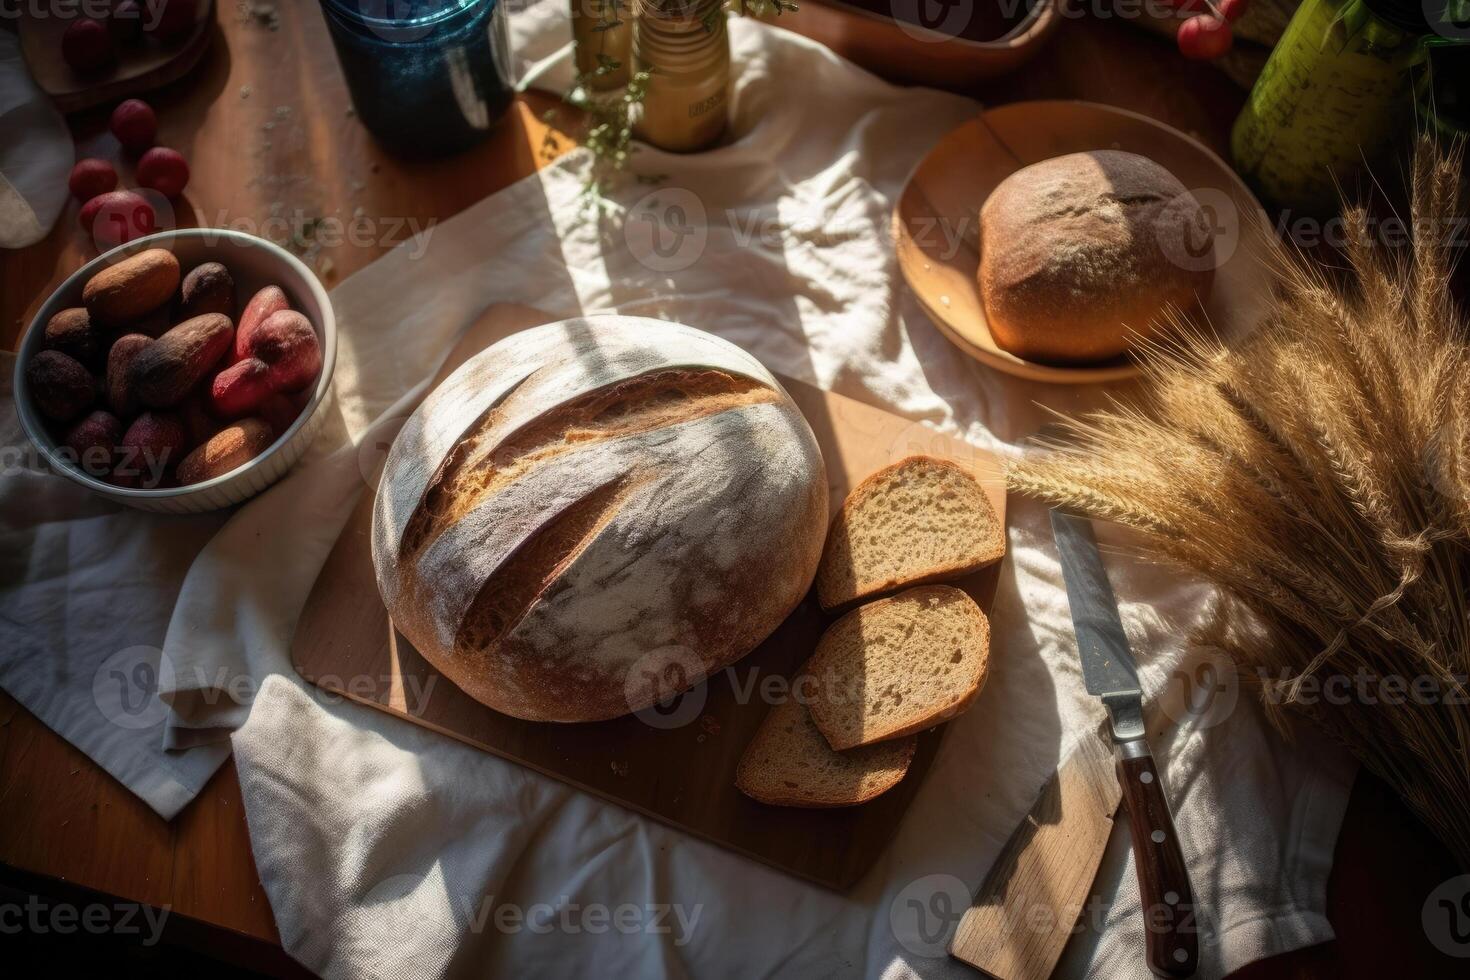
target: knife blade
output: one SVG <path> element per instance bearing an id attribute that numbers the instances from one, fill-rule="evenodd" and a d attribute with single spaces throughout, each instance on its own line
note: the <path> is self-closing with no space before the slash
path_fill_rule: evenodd
<path id="1" fill-rule="evenodd" d="M 1115 751 L 1117 776 L 1130 819 L 1131 840 L 1145 920 L 1147 964 L 1156 977 L 1193 977 L 1198 965 L 1198 939 L 1192 890 L 1160 773 L 1147 742 L 1136 667 L 1090 521 L 1053 508 L 1050 515 L 1077 641 L 1079 659 L 1087 691 L 1104 701 Z"/>

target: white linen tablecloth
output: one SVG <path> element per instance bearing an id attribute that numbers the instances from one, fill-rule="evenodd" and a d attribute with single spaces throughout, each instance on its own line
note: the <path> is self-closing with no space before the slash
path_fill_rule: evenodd
<path id="1" fill-rule="evenodd" d="M 967 98 L 887 85 L 802 38 L 754 23 L 732 22 L 737 72 L 728 145 L 690 158 L 643 149 L 634 168 L 661 181 L 628 183 L 612 197 L 625 220 L 598 222 L 581 198 L 588 157 L 580 151 L 478 204 L 342 283 L 332 294 L 341 330 L 334 413 L 305 461 L 279 485 L 234 513 L 202 546 L 182 582 L 161 570 L 150 603 L 118 583 L 171 529 L 129 512 L 55 513 L 31 503 L 56 477 L 0 473 L 9 573 L 0 587 L 0 625 L 7 650 L 27 639 L 30 657 L 0 660 L 0 683 L 165 813 L 140 776 L 88 744 L 117 726 L 94 700 L 92 674 L 122 639 L 95 615 L 70 630 L 76 582 L 109 601 L 171 611 L 159 678 L 168 713 L 167 759 L 198 758 L 231 729 L 256 863 L 289 953 L 325 977 L 543 976 L 974 976 L 943 955 L 945 933 L 913 910 L 960 908 L 1075 739 L 1092 736 L 1101 714 L 1079 679 L 1068 611 L 1043 508 L 1013 499 L 1006 561 L 993 614 L 993 673 L 975 708 L 952 724 L 897 837 L 859 887 L 844 895 L 807 885 L 514 765 L 306 686 L 289 667 L 287 647 L 310 586 L 379 456 L 380 423 L 408 413 L 458 334 L 490 303 L 516 301 L 566 316 L 608 310 L 676 319 L 727 337 L 777 369 L 1007 453 L 1045 421 L 1039 404 L 1069 411 L 1098 402 L 1101 392 L 1026 384 L 975 365 L 942 339 L 901 283 L 887 234 L 892 203 L 912 165 L 948 130 L 978 110 Z M 1114 557 L 1108 562 L 1152 702 L 1152 727 L 1202 911 L 1202 977 L 1218 977 L 1254 959 L 1332 938 L 1323 913 L 1325 883 L 1354 767 L 1310 731 L 1286 745 L 1266 729 L 1258 709 L 1229 685 L 1212 703 L 1191 700 L 1208 652 L 1186 652 L 1185 637 L 1214 604 L 1213 592 L 1173 571 Z M 1102 901 L 1067 950 L 1062 977 L 1145 978 L 1137 888 L 1121 820 L 1097 884 Z M 566 81 L 563 5 L 543 2 L 514 17 L 517 48 L 551 88 Z M 32 635 L 34 596 L 55 593 L 51 632 Z M 114 537 L 133 544 L 115 557 L 75 543 Z M 45 689 L 45 671 L 86 680 Z M 159 642 L 156 622 L 133 643 Z"/>
<path id="2" fill-rule="evenodd" d="M 44 239 L 69 200 L 68 175 L 75 161 L 75 150 L 67 123 L 46 94 L 31 80 L 21 49 L 19 36 L 9 29 L 0 30 L 0 249 L 19 249 Z"/>

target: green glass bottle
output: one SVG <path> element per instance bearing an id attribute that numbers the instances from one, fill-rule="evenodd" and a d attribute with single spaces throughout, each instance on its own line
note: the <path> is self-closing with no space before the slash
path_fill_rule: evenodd
<path id="1" fill-rule="evenodd" d="M 1303 0 L 1269 58 L 1233 128 L 1231 146 L 1236 169 L 1270 205 L 1323 217 L 1337 212 L 1340 188 L 1349 188 L 1361 167 L 1379 165 L 1400 136 L 1412 131 L 1416 95 L 1431 44 L 1457 43 L 1470 32 L 1456 27 L 1447 14 L 1426 16 L 1426 0 Z"/>

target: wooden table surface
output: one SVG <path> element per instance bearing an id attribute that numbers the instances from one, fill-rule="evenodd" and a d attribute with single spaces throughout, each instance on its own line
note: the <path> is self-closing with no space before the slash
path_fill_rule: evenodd
<path id="1" fill-rule="evenodd" d="M 521 97 L 490 140 L 472 151 L 438 163 L 403 163 L 377 149 L 355 118 L 316 3 L 276 4 L 276 26 L 224 3 L 211 50 L 197 74 L 151 96 L 161 122 L 160 142 L 184 151 L 194 171 L 179 224 L 241 227 L 273 234 L 288 226 L 307 247 L 315 219 L 337 217 L 371 231 L 370 241 L 326 243 L 308 255 L 329 287 L 433 220 L 443 220 L 541 166 L 573 145 L 572 137 L 541 118 L 558 100 L 537 94 Z M 72 746 L 47 729 L 10 697 L 0 693 L 0 863 L 31 888 L 68 885 L 162 907 L 206 927 L 206 934 L 276 946 L 279 937 L 252 861 L 235 768 L 228 762 L 189 808 L 167 823 Z M 1439 966 L 1419 926 L 1419 907 L 1432 887 L 1452 874 L 1448 859 L 1379 783 L 1365 779 L 1355 789 L 1329 900 L 1340 941 L 1259 964 L 1240 975 L 1254 978 L 1383 976 L 1428 977 Z M 1083 98 L 1119 105 L 1163 119 L 1221 151 L 1242 95 L 1211 68 L 1183 61 L 1162 41 L 1117 21 L 1069 21 L 1039 58 L 1019 74 L 971 93 L 991 104 L 1025 98 Z M 10 347 L 51 288 L 94 254 L 76 223 L 74 203 L 46 240 L 23 251 L 0 253 L 0 338 Z M 81 155 L 114 155 L 100 110 L 71 119 Z M 262 959 L 266 969 L 290 972 L 279 951 Z M 556 117 L 571 128 L 572 114 L 564 109 Z"/>

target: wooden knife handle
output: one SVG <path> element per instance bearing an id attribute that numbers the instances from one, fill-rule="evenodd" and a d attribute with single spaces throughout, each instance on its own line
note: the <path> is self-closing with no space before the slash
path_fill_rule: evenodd
<path id="1" fill-rule="evenodd" d="M 1124 803 L 1129 811 L 1132 844 L 1145 923 L 1148 967 L 1156 977 L 1183 978 L 1192 976 L 1198 967 L 1198 940 L 1194 901 L 1188 875 L 1156 762 L 1144 743 L 1126 743 L 1116 765 Z"/>

